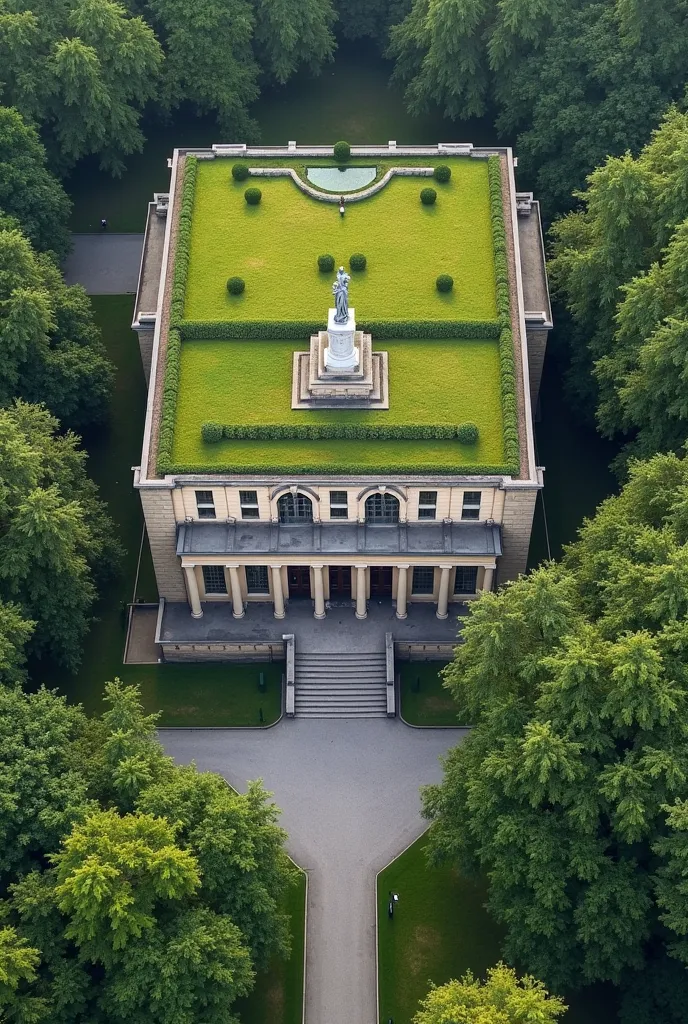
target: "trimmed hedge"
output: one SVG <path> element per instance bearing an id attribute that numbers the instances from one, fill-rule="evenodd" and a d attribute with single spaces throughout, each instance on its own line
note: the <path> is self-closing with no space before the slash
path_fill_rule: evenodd
<path id="1" fill-rule="evenodd" d="M 425 188 L 420 191 L 420 200 L 423 205 L 431 205 L 435 204 L 437 197 L 437 193 L 435 189 L 428 187 Z"/>
<path id="2" fill-rule="evenodd" d="M 365 271 L 367 263 L 367 257 L 361 253 L 353 253 L 349 259 L 349 265 L 351 270 L 355 272 Z"/>
<path id="3" fill-rule="evenodd" d="M 388 425 L 330 423 L 318 423 L 293 425 L 283 424 L 236 424 L 222 425 L 206 421 L 200 429 L 204 441 L 237 440 L 307 440 L 338 439 L 414 440 L 457 440 L 462 443 L 473 444 L 478 440 L 478 428 L 472 423 L 453 425 L 416 424 Z"/>
<path id="4" fill-rule="evenodd" d="M 233 179 L 238 182 L 246 180 L 249 176 L 249 169 L 246 163 L 237 163 L 232 166 L 231 173 Z"/>
<path id="5" fill-rule="evenodd" d="M 451 168 L 447 165 L 439 165 L 434 168 L 433 177 L 439 183 L 448 183 L 451 177 Z"/>
<path id="6" fill-rule="evenodd" d="M 232 295 L 237 296 L 243 293 L 245 289 L 245 282 L 243 278 L 234 276 L 228 279 L 227 284 L 227 291 Z"/>
<path id="7" fill-rule="evenodd" d="M 323 321 L 197 321 L 185 320 L 180 326 L 183 341 L 206 340 L 285 340 L 302 341 L 306 344 L 308 338 L 323 329 Z M 368 320 L 357 325 L 359 329 L 371 333 L 376 340 L 413 339 L 464 339 L 497 340 L 500 336 L 501 325 L 497 320 L 474 321 L 458 321 Z"/>
<path id="8" fill-rule="evenodd" d="M 333 254 L 324 254 L 319 256 L 317 261 L 319 270 L 322 273 L 331 273 L 334 269 L 335 262 Z"/>
<path id="9" fill-rule="evenodd" d="M 506 465 L 483 464 L 457 465 L 449 468 L 444 464 L 431 463 L 411 465 L 404 463 L 389 463 L 363 466 L 354 463 L 338 466 L 336 472 L 343 475 L 406 475 L 416 476 L 422 474 L 444 476 L 498 476 L 514 474 L 514 468 Z M 271 463 L 267 471 L 264 463 L 240 465 L 232 463 L 225 463 L 203 467 L 196 464 L 171 463 L 163 469 L 158 469 L 159 474 L 175 474 L 182 475 L 202 473 L 215 475 L 224 474 L 239 474 L 245 477 L 264 474 L 291 476 L 295 474 L 322 476 L 323 468 L 296 467 L 292 464 L 280 465 Z"/>
<path id="10" fill-rule="evenodd" d="M 179 387 L 181 351 L 181 338 L 180 333 L 177 329 L 171 328 L 168 333 L 166 364 L 163 390 L 158 442 L 157 471 L 161 475 L 171 472 L 170 468 L 173 448 L 175 419 Z"/>
<path id="11" fill-rule="evenodd" d="M 453 289 L 454 281 L 450 275 L 446 274 L 440 274 L 436 280 L 436 290 L 442 293 L 448 293 Z"/>
<path id="12" fill-rule="evenodd" d="M 260 189 L 256 187 L 250 187 L 245 191 L 244 196 L 245 200 L 248 205 L 257 206 L 261 201 L 262 197 L 262 193 Z"/>
<path id="13" fill-rule="evenodd" d="M 179 326 L 183 318 L 190 254 L 191 227 L 197 175 L 198 161 L 195 156 L 187 155 L 185 159 L 180 215 L 175 255 L 174 278 L 171 297 L 170 312 L 170 326 L 174 328 Z"/>
<path id="14" fill-rule="evenodd" d="M 338 141 L 333 148 L 333 154 L 334 158 L 337 163 L 345 163 L 349 161 L 351 154 L 351 149 L 350 144 L 344 141 Z"/>

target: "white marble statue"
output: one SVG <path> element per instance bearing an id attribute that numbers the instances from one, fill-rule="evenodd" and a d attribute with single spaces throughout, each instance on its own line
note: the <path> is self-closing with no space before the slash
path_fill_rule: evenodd
<path id="1" fill-rule="evenodd" d="M 334 319 L 335 323 L 340 324 L 346 324 L 349 318 L 348 301 L 348 287 L 350 279 L 350 275 L 345 272 L 343 267 L 339 267 L 336 279 L 332 287 L 333 293 L 335 297 L 336 311 Z"/>

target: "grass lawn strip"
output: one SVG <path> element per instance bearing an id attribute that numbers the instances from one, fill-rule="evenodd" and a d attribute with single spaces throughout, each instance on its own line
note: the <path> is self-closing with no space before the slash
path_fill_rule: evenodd
<path id="1" fill-rule="evenodd" d="M 274 341 L 233 341 L 183 342 L 172 455 L 174 465 L 193 465 L 210 470 L 230 463 L 238 467 L 254 465 L 288 465 L 306 470 L 344 468 L 355 462 L 362 467 L 384 463 L 404 465 L 442 464 L 450 472 L 458 465 L 499 465 L 504 459 L 501 403 L 499 387 L 499 354 L 497 341 L 394 341 L 378 345 L 389 353 L 391 408 L 387 411 L 347 410 L 290 410 L 293 351 L 305 349 L 302 343 Z M 480 432 L 477 445 L 463 445 L 456 441 L 377 441 L 368 445 L 352 440 L 304 441 L 247 441 L 225 440 L 209 445 L 201 440 L 201 424 L 206 421 L 243 424 L 278 423 L 452 424 L 468 421 L 476 422 Z"/>
<path id="2" fill-rule="evenodd" d="M 461 724 L 457 717 L 457 707 L 449 691 L 443 687 L 440 672 L 446 663 L 438 661 L 422 662 L 415 661 L 402 663 L 400 673 L 400 715 L 409 725 L 424 726 L 448 726 L 455 727 Z"/>
<path id="3" fill-rule="evenodd" d="M 184 317 L 193 320 L 267 320 L 324 318 L 332 303 L 331 276 L 317 271 L 317 256 L 331 252 L 337 264 L 347 265 L 350 254 L 363 251 L 369 261 L 366 271 L 352 275 L 351 300 L 358 319 L 413 318 L 462 320 L 495 319 L 495 277 L 486 162 L 465 158 L 452 160 L 452 179 L 445 185 L 437 185 L 437 204 L 426 208 L 419 202 L 419 179 L 394 177 L 378 195 L 349 206 L 343 218 L 335 206 L 305 196 L 290 179 L 261 179 L 262 203 L 250 208 L 244 200 L 245 182 L 233 182 L 230 159 L 199 162 L 191 232 L 190 260 Z M 435 289 L 435 278 L 442 273 L 451 274 L 455 282 L 454 292 L 442 296 Z M 237 275 L 246 281 L 246 292 L 237 298 L 227 295 L 226 280 Z"/>
<path id="4" fill-rule="evenodd" d="M 291 936 L 292 950 L 289 960 L 274 957 L 267 970 L 257 975 L 254 991 L 234 1005 L 242 1024 L 302 1024 L 303 1013 L 305 932 L 306 874 L 300 870 L 297 884 L 291 888 L 286 898 L 286 908 L 291 920 Z"/>

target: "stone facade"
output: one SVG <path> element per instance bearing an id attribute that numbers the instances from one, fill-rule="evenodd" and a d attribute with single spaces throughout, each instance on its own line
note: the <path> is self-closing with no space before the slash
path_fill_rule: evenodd
<path id="1" fill-rule="evenodd" d="M 159 596 L 171 601 L 185 601 L 187 596 L 181 564 L 176 554 L 176 544 L 177 522 L 172 497 L 172 491 L 166 486 L 140 488 L 140 494 L 157 584 Z"/>
<path id="2" fill-rule="evenodd" d="M 502 523 L 504 553 L 499 563 L 498 572 L 498 583 L 501 584 L 515 579 L 526 570 L 532 525 L 538 488 L 517 487 L 506 489 Z"/>

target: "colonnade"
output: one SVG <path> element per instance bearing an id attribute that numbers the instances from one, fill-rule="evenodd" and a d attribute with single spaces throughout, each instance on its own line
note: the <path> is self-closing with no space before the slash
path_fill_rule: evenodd
<path id="1" fill-rule="evenodd" d="M 408 572 L 413 569 L 411 563 L 402 563 L 391 566 L 397 570 L 396 617 L 403 620 L 407 617 L 411 585 Z M 436 614 L 438 619 L 444 620 L 448 617 L 451 577 L 455 564 L 439 563 L 440 576 Z M 314 617 L 320 620 L 326 618 L 324 571 L 326 566 L 323 562 L 309 565 L 313 572 L 313 587 Z M 352 568 L 356 573 L 355 617 L 361 621 L 367 617 L 367 578 L 368 564 L 356 563 Z M 271 592 L 275 618 L 284 619 L 286 614 L 284 589 L 282 579 L 282 564 L 270 564 Z M 228 569 L 233 617 L 239 619 L 245 616 L 245 610 L 239 573 L 240 563 L 226 563 L 224 568 Z M 203 614 L 195 564 L 187 564 L 183 566 L 185 575 L 192 618 L 201 618 Z M 481 590 L 491 590 L 493 585 L 494 565 L 485 565 Z"/>

